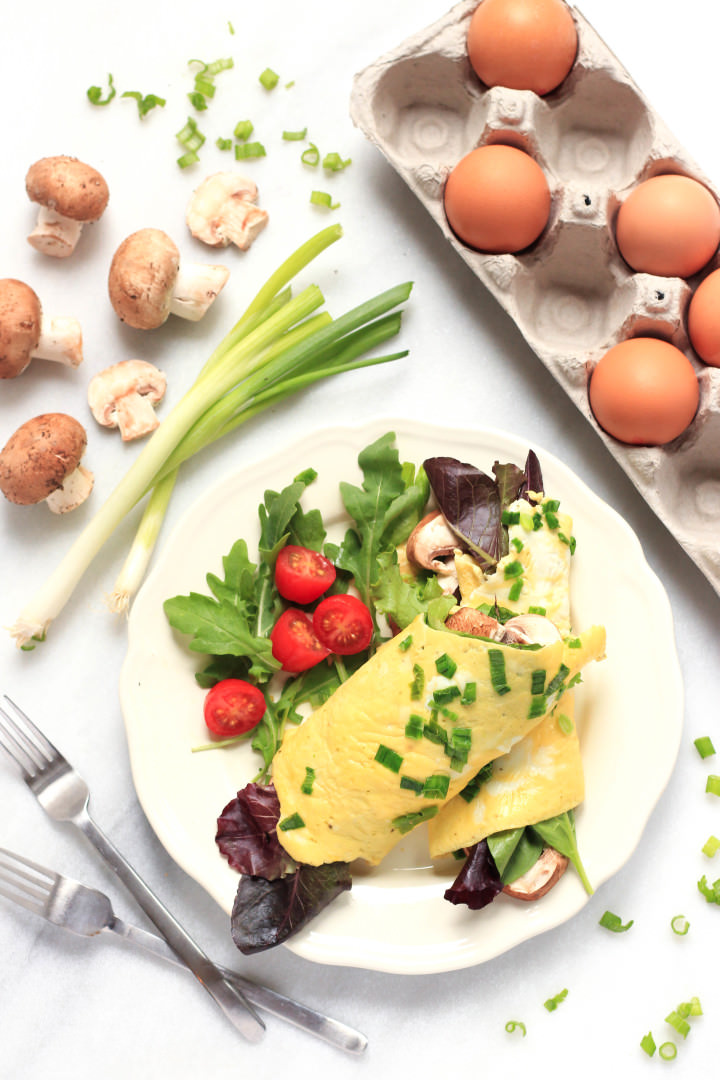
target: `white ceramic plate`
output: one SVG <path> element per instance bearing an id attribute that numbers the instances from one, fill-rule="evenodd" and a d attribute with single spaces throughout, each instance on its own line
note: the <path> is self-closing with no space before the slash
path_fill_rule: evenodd
<path id="1" fill-rule="evenodd" d="M 221 559 L 240 536 L 257 543 L 257 509 L 267 488 L 279 490 L 302 469 L 313 466 L 319 474 L 304 503 L 321 509 L 330 538 L 339 538 L 347 525 L 337 488 L 340 480 L 361 483 L 357 452 L 386 431 L 395 431 L 401 459 L 418 463 L 432 455 L 454 455 L 488 472 L 496 459 L 523 465 L 529 446 L 517 437 L 497 431 L 458 431 L 400 420 L 384 420 L 364 427 L 321 430 L 215 485 L 179 522 L 136 600 L 129 619 L 129 649 L 121 676 L 121 700 L 136 791 L 150 823 L 172 857 L 230 913 L 239 878 L 217 851 L 214 839 L 216 816 L 258 769 L 258 758 L 247 746 L 192 754 L 191 748 L 207 741 L 201 713 L 204 694 L 193 679 L 204 658 L 190 652 L 165 621 L 163 600 L 192 590 L 206 592 L 205 574 L 221 571 Z M 607 659 L 586 669 L 577 697 L 578 723 L 586 771 L 586 799 L 575 815 L 580 849 L 589 876 L 596 889 L 628 860 L 671 773 L 677 755 L 682 723 L 682 687 L 668 599 L 629 526 L 552 455 L 536 446 L 547 490 L 573 517 L 577 544 L 572 577 L 572 619 L 577 630 L 599 622 L 607 626 Z M 355 876 L 352 890 L 338 898 L 310 926 L 291 939 L 287 946 L 306 959 L 398 973 L 427 973 L 462 968 L 482 962 L 572 917 L 588 900 L 576 875 L 569 871 L 542 901 L 526 905 L 502 896 L 479 913 L 448 903 L 442 897 L 459 864 L 431 864 L 422 827 L 409 835 L 378 868 Z M 652 634 L 637 634 L 637 626 L 652 627 Z"/>

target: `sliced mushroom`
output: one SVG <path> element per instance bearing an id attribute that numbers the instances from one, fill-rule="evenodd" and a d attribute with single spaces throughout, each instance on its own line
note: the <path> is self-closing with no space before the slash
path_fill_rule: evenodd
<path id="1" fill-rule="evenodd" d="M 119 429 L 123 442 L 138 438 L 155 430 L 159 423 L 154 406 L 162 400 L 166 389 L 166 376 L 151 363 L 138 359 L 119 361 L 92 377 L 88 387 L 88 401 L 92 414 L 101 425 Z"/>
<path id="2" fill-rule="evenodd" d="M 46 255 L 61 258 L 67 257 L 74 251 L 84 225 L 95 222 L 101 217 L 108 203 L 109 193 L 107 183 L 97 170 L 73 157 L 67 156 L 54 156 L 41 159 L 32 165 L 26 175 L 26 190 L 29 198 L 40 205 L 37 224 L 28 237 L 28 242 L 37 250 Z"/>
<path id="3" fill-rule="evenodd" d="M 64 413 L 48 413 L 32 418 L 16 430 L 0 453 L 0 489 L 9 501 L 22 505 L 36 504 L 44 500 L 54 513 L 64 513 L 76 508 L 86 499 L 93 487 L 93 474 L 80 464 L 87 442 L 85 429 L 76 419 Z"/>
<path id="4" fill-rule="evenodd" d="M 79 321 L 71 317 L 47 318 L 43 315 L 40 300 L 32 288 L 23 282 L 12 278 L 0 279 L 0 378 L 14 378 L 23 372 L 34 358 L 45 359 L 76 367 L 83 361 L 82 333 Z"/>
<path id="5" fill-rule="evenodd" d="M 437 574 L 442 591 L 447 594 L 453 594 L 458 588 L 457 572 L 454 563 L 454 553 L 463 546 L 458 537 L 450 528 L 441 512 L 437 510 L 426 514 L 415 527 L 408 538 L 406 546 L 407 559 L 417 566 L 433 571 Z"/>
<path id="6" fill-rule="evenodd" d="M 160 229 L 146 228 L 134 232 L 121 243 L 112 259 L 108 282 L 110 300 L 114 309 L 122 321 L 137 329 L 153 329 L 163 325 L 171 314 L 193 321 L 201 319 L 224 286 L 229 276 L 229 269 L 218 265 L 181 263 L 179 250 L 170 237 Z"/>
<path id="7" fill-rule="evenodd" d="M 193 237 L 213 247 L 226 247 L 232 243 L 242 250 L 247 250 L 268 222 L 268 213 L 256 206 L 257 187 L 253 181 L 231 172 L 219 172 L 206 178 L 193 193 L 186 210 L 186 222 Z"/>
<path id="8" fill-rule="evenodd" d="M 504 636 L 504 626 L 497 620 L 475 608 L 467 607 L 460 607 L 446 618 L 445 623 L 446 627 L 457 632 L 488 638 L 497 641 L 502 641 Z"/>
<path id="9" fill-rule="evenodd" d="M 504 640 L 511 643 L 545 645 L 551 644 L 561 639 L 561 635 L 556 625 L 549 619 L 541 614 L 529 613 L 511 617 L 504 625 Z"/>
<path id="10" fill-rule="evenodd" d="M 537 860 L 529 870 L 511 883 L 504 886 L 502 891 L 513 898 L 528 901 L 537 900 L 546 894 L 559 880 L 567 868 L 569 860 L 553 848 L 547 846 Z"/>

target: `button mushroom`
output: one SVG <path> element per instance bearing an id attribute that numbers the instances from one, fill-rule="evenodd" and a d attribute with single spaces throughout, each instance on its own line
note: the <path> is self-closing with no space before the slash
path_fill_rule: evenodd
<path id="1" fill-rule="evenodd" d="M 163 372 L 149 362 L 137 359 L 132 359 L 118 362 L 95 375 L 90 381 L 88 388 L 88 401 L 93 416 L 103 426 L 119 428 L 123 441 L 129 441 L 140 437 L 154 430 L 159 423 L 154 407 L 163 398 L 166 388 L 166 378 Z"/>
<path id="2" fill-rule="evenodd" d="M 71 367 L 77 367 L 82 361 L 82 334 L 79 322 L 72 317 L 44 318 L 38 296 L 30 286 L 15 278 L 0 279 L 0 378 L 13 378 L 22 373 L 34 357 L 59 362 Z"/>
<path id="3" fill-rule="evenodd" d="M 224 266 L 181 262 L 179 250 L 170 237 L 160 229 L 144 228 L 130 235 L 121 243 L 112 259 L 108 282 L 110 301 L 119 318 L 130 326 L 139 329 L 153 329 L 163 325 L 171 314 L 193 321 L 201 319 L 224 286 L 230 272 Z"/>
<path id="4" fill-rule="evenodd" d="M 441 512 L 437 510 L 426 514 L 415 527 L 408 538 L 406 546 L 406 553 L 409 561 L 419 567 L 433 571 L 437 574 L 443 593 L 453 594 L 458 587 L 457 575 L 454 564 L 454 552 L 462 548 L 462 544 L 457 536 L 450 528 Z"/>
<path id="5" fill-rule="evenodd" d="M 60 259 L 71 255 L 77 245 L 83 226 L 98 221 L 107 206 L 109 195 L 107 183 L 97 170 L 73 157 L 67 156 L 54 156 L 41 159 L 31 166 L 26 175 L 26 190 L 29 198 L 40 206 L 36 227 L 28 237 L 28 241 L 37 251 Z"/>
<path id="6" fill-rule="evenodd" d="M 256 206 L 257 187 L 253 181 L 231 172 L 220 172 L 207 177 L 193 193 L 186 210 L 186 221 L 192 236 L 213 247 L 226 247 L 231 243 L 246 251 L 268 222 L 268 213 Z"/>
<path id="7" fill-rule="evenodd" d="M 44 500 L 54 513 L 64 513 L 76 508 L 86 499 L 93 487 L 93 474 L 80 464 L 86 445 L 86 432 L 82 425 L 72 417 L 63 413 L 49 413 L 37 416 L 20 426 L 10 438 L 0 454 L 0 489 L 9 501 L 22 505 L 36 504 Z"/>
<path id="8" fill-rule="evenodd" d="M 540 899 L 557 883 L 567 868 L 569 860 L 553 848 L 549 847 L 544 849 L 539 857 L 526 873 L 509 884 L 504 886 L 502 892 L 514 898 L 529 901 Z"/>

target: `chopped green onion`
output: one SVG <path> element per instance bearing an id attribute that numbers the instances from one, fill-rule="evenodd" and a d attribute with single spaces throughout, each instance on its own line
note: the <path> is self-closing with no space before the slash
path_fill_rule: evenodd
<path id="1" fill-rule="evenodd" d="M 177 159 L 177 163 L 180 168 L 185 168 L 200 161 L 199 156 L 195 150 L 189 150 Z"/>
<path id="2" fill-rule="evenodd" d="M 418 811 L 399 816 L 393 819 L 391 823 L 401 834 L 405 834 L 413 829 L 419 824 L 435 816 L 439 809 L 437 805 L 430 805 Z"/>
<path id="3" fill-rule="evenodd" d="M 376 752 L 374 760 L 385 767 L 394 772 L 398 773 L 402 764 L 403 757 L 395 751 L 380 743 Z"/>
<path id="4" fill-rule="evenodd" d="M 720 796 L 720 775 L 710 774 L 707 779 L 705 791 L 716 796 Z"/>
<path id="5" fill-rule="evenodd" d="M 207 97 L 201 91 L 192 91 L 187 94 L 188 99 L 195 110 L 199 112 L 208 109 Z"/>
<path id="6" fill-rule="evenodd" d="M 283 140 L 288 141 L 301 141 L 305 139 L 307 134 L 307 127 L 300 130 L 294 131 L 283 130 L 282 135 Z"/>
<path id="7" fill-rule="evenodd" d="M 232 22 L 228 20 L 228 30 L 231 35 L 235 35 L 235 30 Z"/>
<path id="8" fill-rule="evenodd" d="M 457 698 L 461 696 L 461 690 L 457 685 L 452 684 L 448 686 L 436 689 L 433 693 L 433 702 L 438 705 L 444 705 L 448 704 Z"/>
<path id="9" fill-rule="evenodd" d="M 539 605 L 530 605 L 528 608 L 528 613 L 532 613 L 541 615 L 545 617 L 547 609 L 543 606 Z"/>
<path id="10" fill-rule="evenodd" d="M 458 794 L 468 803 L 474 799 L 482 786 L 486 782 L 491 778 L 493 769 L 492 762 L 488 762 L 468 783 Z"/>
<path id="11" fill-rule="evenodd" d="M 531 694 L 535 695 L 544 693 L 546 675 L 546 669 L 534 669 L 531 674 Z"/>
<path id="12" fill-rule="evenodd" d="M 649 1032 L 640 1040 L 640 1047 L 648 1056 L 652 1057 L 656 1050 L 656 1045 L 651 1032 Z"/>
<path id="13" fill-rule="evenodd" d="M 715 754 L 715 749 L 712 740 L 709 736 L 703 736 L 694 740 L 694 744 L 700 756 L 704 759 Z"/>
<path id="14" fill-rule="evenodd" d="M 413 666 L 413 680 L 410 686 L 410 695 L 412 700 L 418 700 L 423 694 L 425 683 L 425 677 L 423 669 L 420 664 L 416 663 Z"/>
<path id="15" fill-rule="evenodd" d="M 460 700 L 460 704 L 465 705 L 470 705 L 476 701 L 477 690 L 477 686 L 476 682 L 473 681 L 466 683 Z"/>
<path id="16" fill-rule="evenodd" d="M 688 932 L 690 927 L 690 923 L 684 915 L 680 914 L 673 917 L 670 924 L 673 932 L 679 936 L 685 936 Z"/>
<path id="17" fill-rule="evenodd" d="M 720 848 L 720 839 L 712 834 L 703 846 L 701 850 L 707 857 L 712 858 L 715 856 Z"/>
<path id="18" fill-rule="evenodd" d="M 234 151 L 235 160 L 245 160 L 253 158 L 258 158 L 266 156 L 266 151 L 264 145 L 259 142 L 247 142 L 243 143 L 236 143 Z"/>
<path id="19" fill-rule="evenodd" d="M 512 1034 L 516 1030 L 520 1030 L 524 1038 L 527 1033 L 526 1026 L 523 1022 L 511 1020 L 505 1024 L 505 1031 Z"/>
<path id="20" fill-rule="evenodd" d="M 511 525 L 519 524 L 521 519 L 520 511 L 511 511 L 506 509 L 502 511 L 501 518 L 501 523 L 508 526 Z"/>
<path id="21" fill-rule="evenodd" d="M 530 532 L 534 531 L 534 521 L 531 514 L 521 512 L 519 515 L 519 523 L 526 532 Z"/>
<path id="22" fill-rule="evenodd" d="M 316 190 L 311 191 L 310 203 L 314 205 L 322 206 L 328 209 L 338 209 L 341 203 L 337 202 L 333 203 L 332 197 L 329 193 Z"/>
<path id="23" fill-rule="evenodd" d="M 532 523 L 533 531 L 539 531 L 543 527 L 543 523 L 542 516 L 539 512 L 534 512 L 532 519 Z"/>
<path id="24" fill-rule="evenodd" d="M 547 700 L 546 696 L 541 694 L 533 697 L 530 704 L 527 715 L 528 719 L 536 719 L 543 716 L 547 710 Z"/>
<path id="25" fill-rule="evenodd" d="M 176 138 L 187 150 L 192 152 L 200 149 L 205 141 L 205 136 L 199 131 L 196 120 L 189 116 L 186 123 L 180 131 L 176 133 Z"/>
<path id="26" fill-rule="evenodd" d="M 233 132 L 235 138 L 240 141 L 247 141 L 254 130 L 254 126 L 250 120 L 242 120 L 237 122 Z"/>
<path id="27" fill-rule="evenodd" d="M 279 80 L 279 75 L 268 67 L 260 74 L 259 79 L 260 83 L 265 89 L 270 90 L 276 86 Z"/>
<path id="28" fill-rule="evenodd" d="M 573 720 L 565 714 L 558 714 L 557 720 L 558 726 L 563 733 L 567 735 L 571 734 L 574 728 Z"/>
<path id="29" fill-rule="evenodd" d="M 326 170 L 334 172 L 341 171 L 351 164 L 351 159 L 342 159 L 338 153 L 334 152 L 330 152 L 323 157 L 322 165 Z"/>
<path id="30" fill-rule="evenodd" d="M 88 88 L 86 92 L 88 99 L 93 105 L 102 106 L 108 105 L 116 95 L 117 91 L 114 85 L 112 74 L 108 74 L 108 94 L 103 98 L 103 92 L 101 87 L 97 86 L 92 86 Z"/>
<path id="31" fill-rule="evenodd" d="M 519 537 L 514 537 L 511 542 L 514 549 L 519 553 L 524 549 L 524 545 L 522 541 Z"/>
<path id="32" fill-rule="evenodd" d="M 677 1055 L 677 1048 L 673 1042 L 669 1041 L 660 1045 L 658 1049 L 659 1056 L 664 1060 L 667 1061 L 673 1060 Z"/>
<path id="33" fill-rule="evenodd" d="M 436 659 L 435 664 L 438 673 L 448 678 L 451 678 L 457 670 L 457 664 L 446 652 Z"/>
<path id="34" fill-rule="evenodd" d="M 615 933 L 625 932 L 632 927 L 634 920 L 630 920 L 624 924 L 618 915 L 608 910 L 606 910 L 599 920 L 599 925 Z"/>
<path id="35" fill-rule="evenodd" d="M 564 989 L 554 996 L 548 999 L 544 1002 L 544 1006 L 549 1012 L 555 1011 L 560 1003 L 564 1001 L 568 994 L 568 989 Z"/>
<path id="36" fill-rule="evenodd" d="M 416 714 L 411 714 L 405 728 L 405 732 L 406 736 L 416 739 L 422 738 L 423 734 L 424 718 Z"/>
<path id="37" fill-rule="evenodd" d="M 564 681 L 567 677 L 570 671 L 569 667 L 563 663 L 561 663 L 557 673 L 545 689 L 548 696 L 552 695 L 560 689 Z"/>
<path id="38" fill-rule="evenodd" d="M 673 1010 L 665 1017 L 665 1021 L 685 1039 L 690 1031 L 690 1026 L 685 1017 L 681 1015 L 677 1010 Z"/>
<path id="39" fill-rule="evenodd" d="M 309 146 L 301 155 L 301 161 L 305 164 L 314 167 L 318 165 L 320 160 L 320 153 L 316 145 L 311 142 Z"/>
<path id="40" fill-rule="evenodd" d="M 446 797 L 449 787 L 449 776 L 445 774 L 433 774 L 426 778 L 422 791 L 423 796 L 427 798 L 442 799 Z"/>
<path id="41" fill-rule="evenodd" d="M 423 735 L 431 742 L 438 745 L 447 746 L 448 742 L 448 735 L 444 728 L 435 719 L 431 719 L 423 726 Z"/>
<path id="42" fill-rule="evenodd" d="M 223 71 L 234 68 L 234 60 L 230 57 L 220 58 L 209 63 L 206 67 L 205 74 L 208 74 L 211 78 Z"/>
<path id="43" fill-rule="evenodd" d="M 304 827 L 305 823 L 299 813 L 295 812 L 279 822 L 278 827 L 281 831 L 288 831 Z"/>
<path id="44" fill-rule="evenodd" d="M 552 513 L 556 513 L 559 509 L 560 505 L 560 501 L 552 499 L 546 499 L 542 505 L 542 509 L 545 511 L 546 517 L 548 512 Z"/>
<path id="45" fill-rule="evenodd" d="M 423 794 L 424 786 L 423 781 L 417 780 L 405 775 L 400 778 L 400 787 L 403 789 L 411 790 L 418 795 Z"/>
<path id="46" fill-rule="evenodd" d="M 152 109 L 156 107 L 164 107 L 166 104 L 166 99 L 153 94 L 142 95 L 139 91 L 125 91 L 121 96 L 124 98 L 132 98 L 136 100 L 139 115 L 142 119 Z"/>
<path id="47" fill-rule="evenodd" d="M 505 565 L 504 570 L 504 579 L 514 578 L 522 575 L 524 571 L 524 567 L 522 562 L 518 560 L 513 560 Z"/>
<path id="48" fill-rule="evenodd" d="M 546 511 L 545 516 L 546 521 L 549 528 L 554 530 L 558 528 L 559 524 L 559 520 L 557 516 L 554 512 L 550 511 Z"/>
<path id="49" fill-rule="evenodd" d="M 233 143 L 231 138 L 218 137 L 216 140 L 216 145 L 220 150 L 224 151 L 228 151 L 232 149 Z"/>
<path id="50" fill-rule="evenodd" d="M 311 766 L 306 766 L 305 771 L 305 777 L 301 785 L 301 792 L 308 795 L 312 794 L 314 784 L 316 776 L 315 770 Z"/>
<path id="51" fill-rule="evenodd" d="M 708 884 L 706 875 L 703 875 L 697 884 L 699 890 L 708 903 L 714 903 L 720 905 L 720 878 L 710 885 Z"/>
<path id="52" fill-rule="evenodd" d="M 516 602 L 519 598 L 522 592 L 523 586 L 523 582 L 522 578 L 517 578 L 513 583 L 508 593 L 508 599 L 513 602 Z"/>
<path id="53" fill-rule="evenodd" d="M 505 659 L 502 650 L 496 649 L 488 649 L 488 657 L 490 668 L 490 677 L 493 688 L 498 694 L 503 695 L 510 691 L 510 687 L 506 682 Z"/>
<path id="54" fill-rule="evenodd" d="M 401 651 L 405 652 L 411 647 L 413 639 L 412 635 L 409 634 L 399 642 L 398 647 Z"/>

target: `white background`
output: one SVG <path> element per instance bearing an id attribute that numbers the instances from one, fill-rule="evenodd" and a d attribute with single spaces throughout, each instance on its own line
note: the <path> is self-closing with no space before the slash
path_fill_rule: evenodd
<path id="1" fill-rule="evenodd" d="M 201 991 L 179 972 L 112 941 L 76 940 L 4 902 L 0 905 L 0 1077 L 208 1077 L 296 1075 L 389 1076 L 474 1069 L 509 1076 L 603 1076 L 616 1067 L 638 1076 L 666 1067 L 690 1077 L 717 1063 L 720 1002 L 716 971 L 720 913 L 696 891 L 699 875 L 720 876 L 699 850 L 711 833 L 720 834 L 720 802 L 703 792 L 714 759 L 702 763 L 691 742 L 700 734 L 717 734 L 719 599 L 492 298 L 448 246 L 417 200 L 348 118 L 352 74 L 446 12 L 446 5 L 428 0 L 363 1 L 209 5 L 40 3 L 13 6 L 3 17 L 3 168 L 0 172 L 0 274 L 31 282 L 49 315 L 75 314 L 83 324 L 86 360 L 76 373 L 35 364 L 19 379 L 0 385 L 0 443 L 27 417 L 47 410 L 66 410 L 87 423 L 96 490 L 83 509 L 59 519 L 44 509 L 0 504 L 0 625 L 7 626 L 138 452 L 95 425 L 84 402 L 88 377 L 111 362 L 138 354 L 161 365 L 170 379 L 166 411 L 272 269 L 303 240 L 330 221 L 340 221 L 346 234 L 312 270 L 334 314 L 401 280 L 416 282 L 401 338 L 411 355 L 398 365 L 349 374 L 275 410 L 184 470 L 167 519 L 169 528 L 209 483 L 321 424 L 358 423 L 383 415 L 507 429 L 559 456 L 631 524 L 670 596 L 686 690 L 685 728 L 676 769 L 633 859 L 571 922 L 478 968 L 434 976 L 398 976 L 310 964 L 283 949 L 240 962 L 245 972 L 359 1027 L 371 1040 L 367 1054 L 354 1061 L 271 1018 L 263 1045 L 245 1046 Z M 45 726 L 92 785 L 95 816 L 214 958 L 237 963 L 224 914 L 164 853 L 138 807 L 129 771 L 116 685 L 125 650 L 125 626 L 103 607 L 133 530 L 129 524 L 107 545 L 42 647 L 24 654 L 0 639 L 0 685 Z M 248 254 L 231 251 L 210 258 L 232 267 L 230 282 L 209 315 L 197 326 L 174 321 L 148 336 L 121 326 L 106 300 L 106 269 L 120 239 L 142 225 L 165 228 L 191 260 L 208 255 L 186 232 L 182 215 L 189 194 L 203 176 L 228 164 L 212 143 L 245 117 L 253 120 L 268 157 L 248 165 L 271 223 Z M 581 11 L 622 61 L 667 124 L 711 178 L 720 179 L 720 148 L 716 139 L 717 51 L 704 0 L 633 5 L 620 0 L 586 0 Z M 72 261 L 44 260 L 24 240 L 35 216 L 24 192 L 24 174 L 34 159 L 61 152 L 82 158 L 103 171 L 112 192 L 106 217 L 83 235 Z M 79 838 L 45 817 L 9 766 L 0 763 L 0 843 L 111 892 L 119 915 L 141 922 L 134 906 Z M 180 172 L 174 135 L 189 114 L 190 60 L 233 56 L 235 68 L 217 77 L 218 97 L 198 121 L 209 136 L 200 167 Z M 662 1019 L 675 1005 L 695 994 L 705 1008 L 671 1066 L 645 1057 L 638 1041 L 651 1028 L 658 1044 L 674 1034 Z M 281 142 L 280 132 L 305 127 L 320 149 L 352 157 L 352 166 L 339 176 L 321 177 L 300 165 L 298 144 Z M 117 98 L 106 108 L 91 108 L 84 92 L 112 72 L 117 88 L 165 95 L 168 105 L 140 122 L 133 101 Z M 606 908 L 636 922 L 629 933 L 611 936 L 597 925 Z M 329 214 L 308 204 L 311 188 L 330 190 L 342 206 Z M 266 65 L 281 73 L 281 85 L 269 95 L 256 80 Z M 681 911 L 691 920 L 687 937 L 673 936 L 669 920 Z M 552 1015 L 542 1003 L 565 986 L 569 997 Z M 509 1019 L 525 1021 L 527 1037 L 504 1032 Z M 621 553 L 608 551 L 608 575 Z"/>

